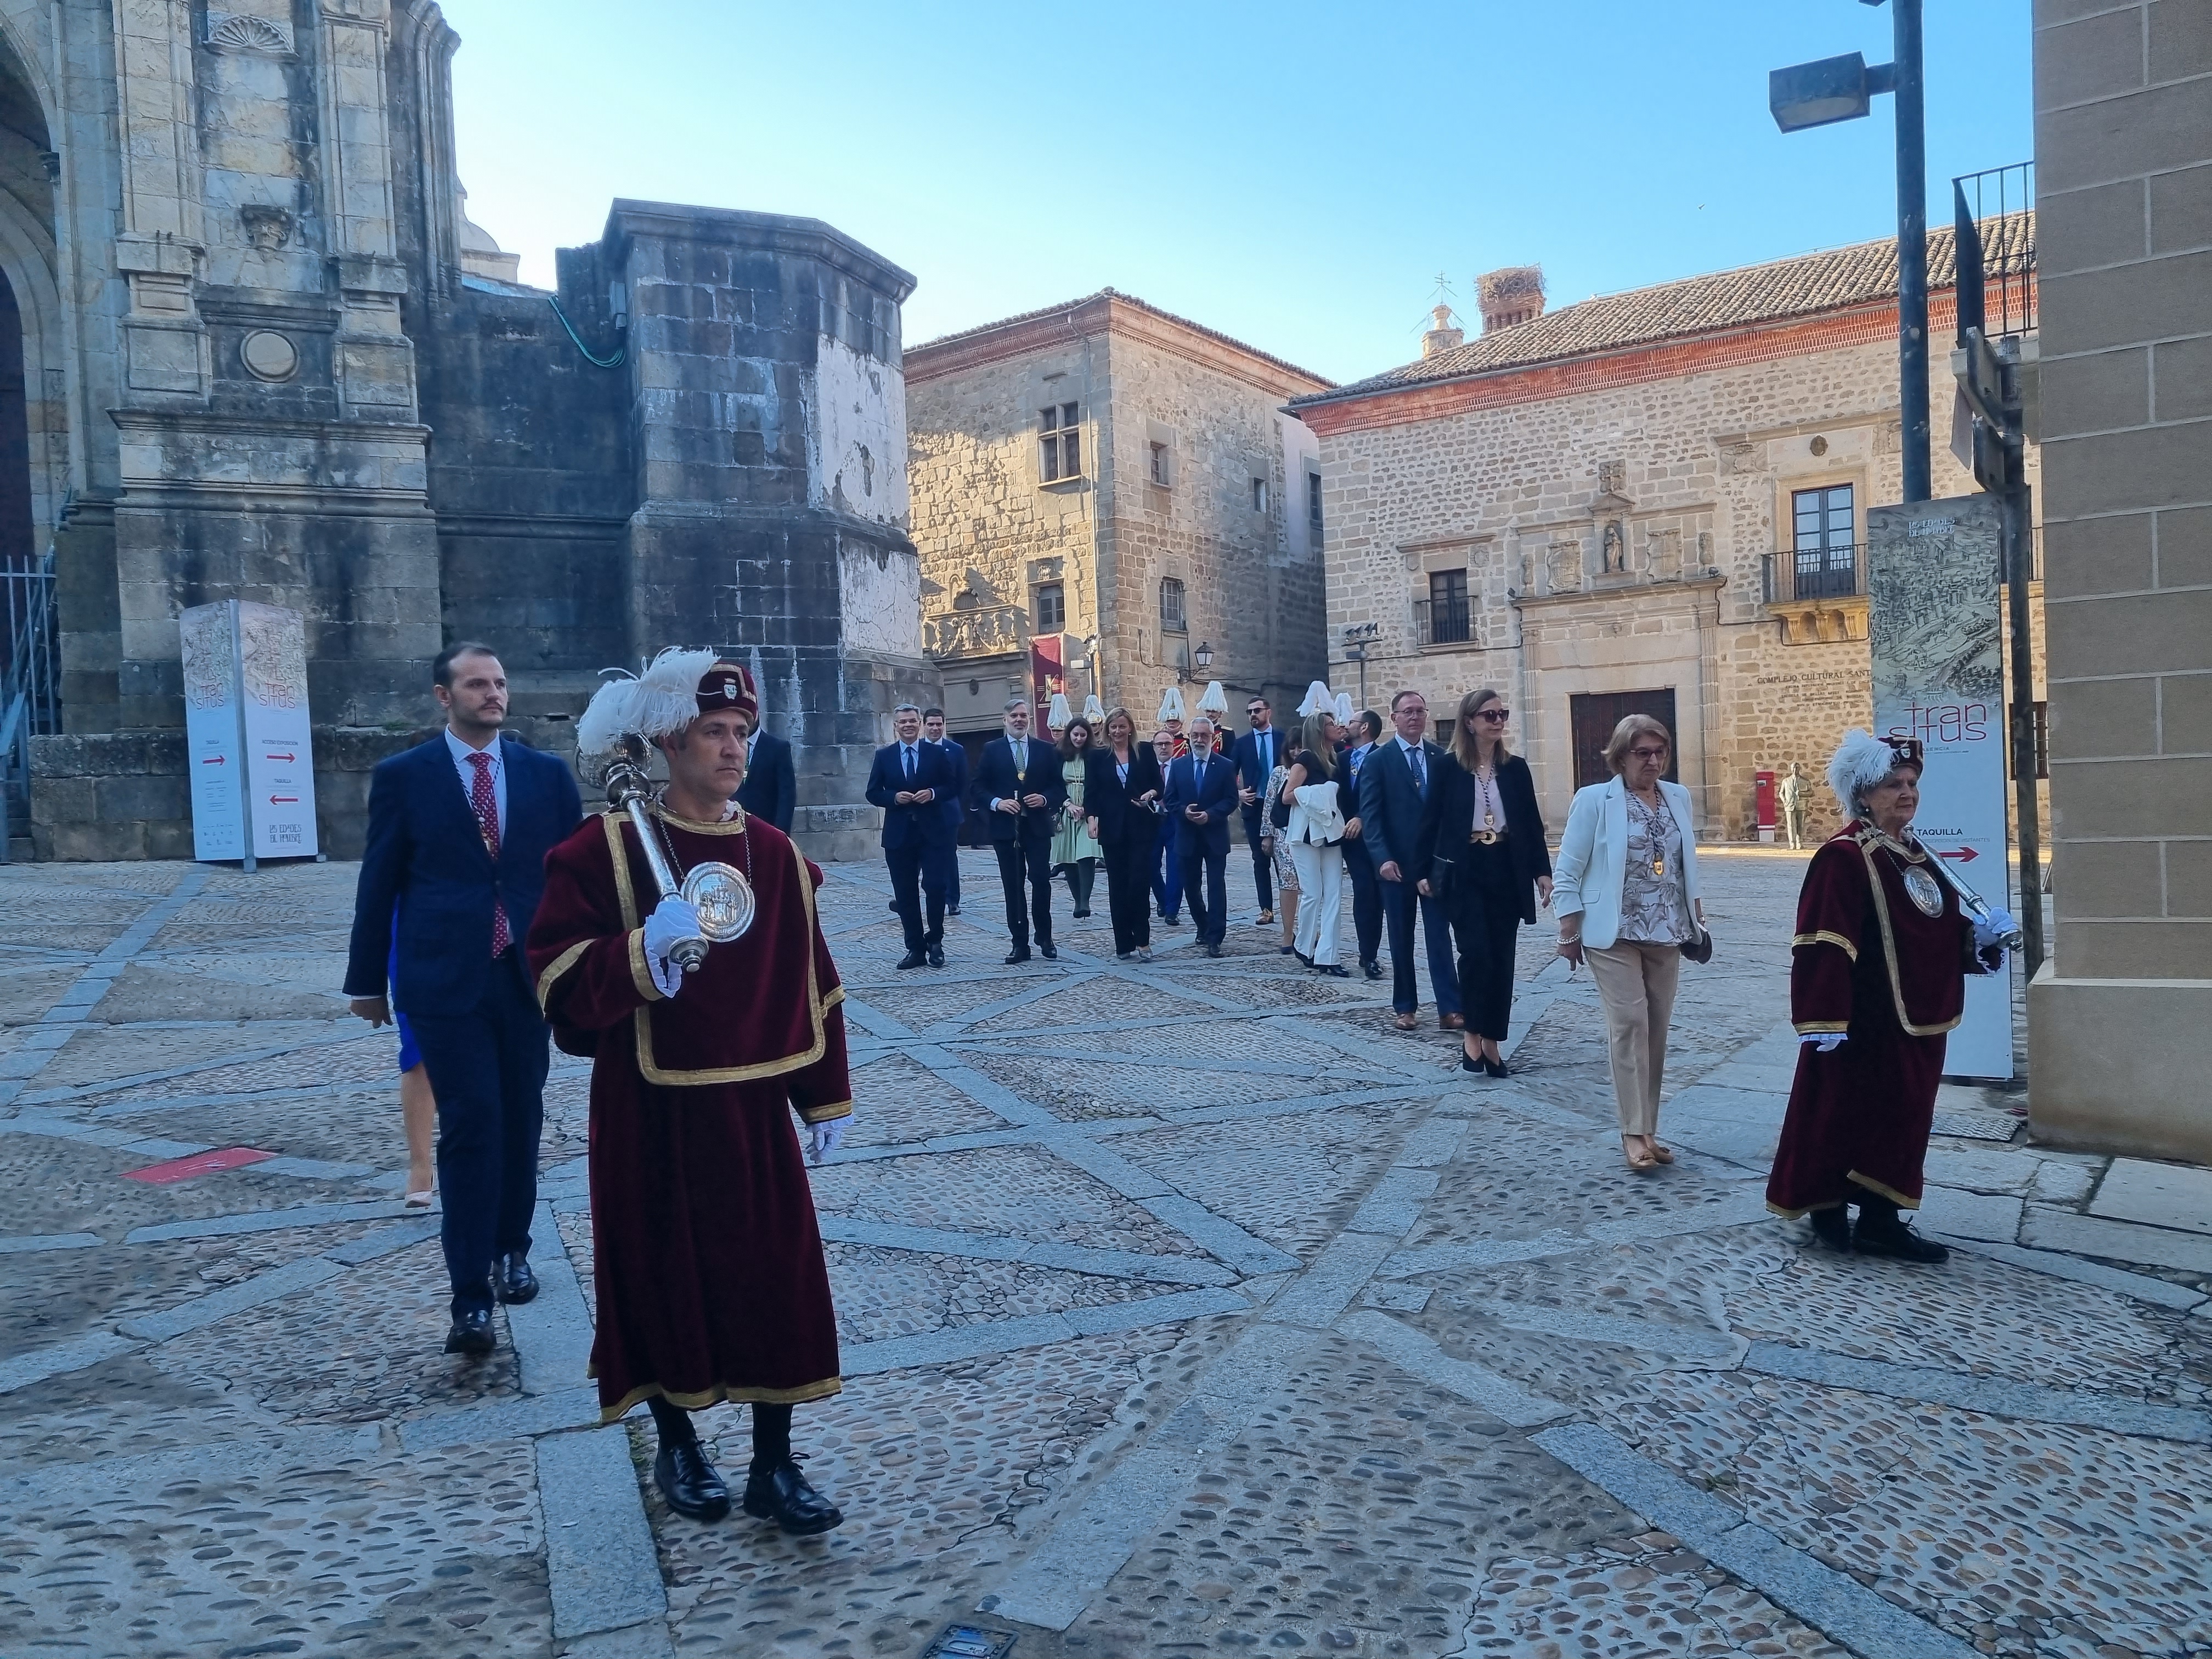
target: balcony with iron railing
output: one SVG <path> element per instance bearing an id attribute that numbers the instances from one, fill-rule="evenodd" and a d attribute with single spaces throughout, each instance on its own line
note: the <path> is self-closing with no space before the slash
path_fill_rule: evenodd
<path id="1" fill-rule="evenodd" d="M 1413 605 L 1417 642 L 1421 647 L 1468 643 L 1472 640 L 1472 617 L 1469 602 L 1463 599 L 1418 600 Z"/>
<path id="2" fill-rule="evenodd" d="M 1781 550 L 1762 556 L 1762 601 L 1770 615 L 1778 619 L 1784 643 L 1814 643 L 1866 638 L 1865 544 L 1832 544 L 1827 545 Z"/>

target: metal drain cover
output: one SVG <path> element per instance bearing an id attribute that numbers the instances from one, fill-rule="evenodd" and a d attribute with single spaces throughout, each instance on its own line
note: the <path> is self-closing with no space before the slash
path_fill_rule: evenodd
<path id="1" fill-rule="evenodd" d="M 1931 1132 L 1933 1135 L 2001 1142 L 2010 1141 L 2021 1126 L 2021 1120 L 2005 1111 L 1972 1109 L 1939 1109 L 1935 1112 Z"/>
<path id="2" fill-rule="evenodd" d="M 949 1625 L 925 1649 L 921 1659 L 1006 1659 L 1016 1642 L 1018 1633 L 962 1624 Z"/>

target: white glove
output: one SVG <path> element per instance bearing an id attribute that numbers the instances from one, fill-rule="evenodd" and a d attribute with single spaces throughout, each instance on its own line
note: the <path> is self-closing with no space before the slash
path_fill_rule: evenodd
<path id="1" fill-rule="evenodd" d="M 678 896 L 665 896 L 645 921 L 642 931 L 642 947 L 652 977 L 663 995 L 673 996 L 680 985 L 683 970 L 672 961 L 670 954 L 677 945 L 687 939 L 700 937 L 700 923 L 695 906 Z"/>
<path id="2" fill-rule="evenodd" d="M 852 1120 L 851 1114 L 843 1116 L 810 1125 L 808 1154 L 811 1161 L 818 1165 L 830 1153 L 837 1150 Z"/>
<path id="3" fill-rule="evenodd" d="M 1976 917 L 1973 921 L 1973 939 L 1978 951 L 1989 949 L 2000 944 L 2002 939 L 2017 930 L 2018 924 L 2009 912 L 1999 908 L 1992 910 L 1986 918 Z"/>
<path id="4" fill-rule="evenodd" d="M 1801 1045 L 1814 1045 L 1819 1053 L 1825 1054 L 1832 1052 L 1845 1042 L 1845 1034 L 1835 1032 L 1811 1032 L 1799 1035 Z"/>

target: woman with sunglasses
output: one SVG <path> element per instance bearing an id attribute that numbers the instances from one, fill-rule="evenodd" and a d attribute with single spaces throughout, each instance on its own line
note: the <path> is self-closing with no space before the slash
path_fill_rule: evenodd
<path id="1" fill-rule="evenodd" d="M 1509 1033 L 1517 927 L 1535 922 L 1538 906 L 1551 902 L 1553 879 L 1544 826 L 1527 763 L 1507 750 L 1504 735 L 1511 714 L 1498 691 L 1486 689 L 1469 693 L 1461 701 L 1447 755 L 1438 761 L 1422 818 L 1419 894 L 1439 896 L 1457 943 L 1459 981 L 1464 1020 L 1462 1069 L 1499 1079 L 1509 1075 L 1498 1046 Z"/>
<path id="2" fill-rule="evenodd" d="M 1641 1175 L 1674 1161 L 1674 1153 L 1655 1138 L 1668 1027 L 1683 955 L 1704 939 L 1692 805 L 1687 789 L 1667 780 L 1672 737 L 1661 721 L 1639 713 L 1620 720 L 1604 751 L 1613 778 L 1577 791 L 1565 826 L 1558 869 L 1559 953 L 1577 966 L 1588 958 L 1607 1022 L 1610 1060 L 1624 1158 Z"/>

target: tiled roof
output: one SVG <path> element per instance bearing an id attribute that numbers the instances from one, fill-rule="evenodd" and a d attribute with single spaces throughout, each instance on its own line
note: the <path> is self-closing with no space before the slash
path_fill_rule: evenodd
<path id="1" fill-rule="evenodd" d="M 1293 400 L 1293 406 L 1374 395 L 1399 389 L 1893 301 L 1899 289 L 1897 243 L 1891 238 L 1723 271 L 1582 301 L 1475 338 L 1422 360 L 1323 392 Z M 1927 240 L 1929 289 L 1950 289 L 1955 283 L 1954 232 L 1945 225 L 1931 228 Z M 1987 222 L 1999 240 L 1991 254 L 2033 235 L 2032 213 Z"/>
<path id="2" fill-rule="evenodd" d="M 909 357 L 970 342 L 995 332 L 1057 315 L 1070 313 L 1099 302 L 1115 301 L 1157 317 L 1323 387 L 1334 386 L 1328 379 L 1223 333 L 1151 304 L 1109 286 L 1084 297 L 1020 313 L 907 347 L 904 354 Z"/>

